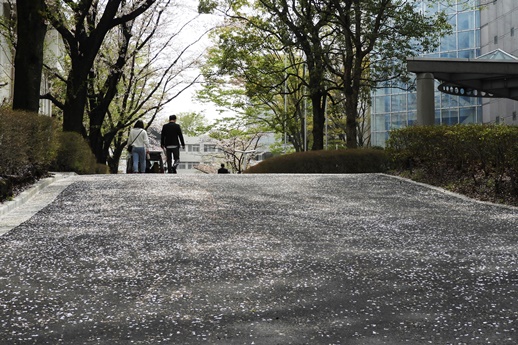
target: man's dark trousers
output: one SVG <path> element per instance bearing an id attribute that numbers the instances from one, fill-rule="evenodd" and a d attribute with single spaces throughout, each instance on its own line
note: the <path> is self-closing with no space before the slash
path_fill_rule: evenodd
<path id="1" fill-rule="evenodd" d="M 177 173 L 176 168 L 178 166 L 179 162 L 180 149 L 179 146 L 175 146 L 177 147 L 167 147 L 166 150 L 167 165 L 168 169 L 168 173 Z"/>

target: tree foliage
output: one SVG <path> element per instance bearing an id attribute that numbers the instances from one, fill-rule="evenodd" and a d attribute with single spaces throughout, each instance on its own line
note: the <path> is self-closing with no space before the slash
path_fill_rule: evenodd
<path id="1" fill-rule="evenodd" d="M 60 34 L 64 42 L 70 61 L 70 69 L 66 79 L 66 92 L 64 101 L 62 105 L 63 117 L 63 130 L 68 131 L 73 131 L 81 134 L 86 137 L 86 130 L 83 120 L 88 98 L 88 87 L 87 83 L 96 59 L 106 37 L 111 30 L 122 25 L 128 25 L 140 15 L 152 7 L 158 0 L 130 1 L 123 0 L 89 1 L 66 1 L 48 0 L 45 17 Z"/>
<path id="2" fill-rule="evenodd" d="M 149 10 L 139 15 L 134 20 L 123 21 L 105 34 L 104 38 L 82 85 L 86 97 L 83 111 L 86 116 L 81 116 L 81 133 L 88 141 L 99 163 L 110 165 L 110 170 L 115 173 L 126 143 L 126 131 L 137 119 L 145 118 L 147 123 L 151 124 L 160 111 L 183 91 L 196 82 L 198 74 L 184 74 L 196 65 L 199 56 L 197 52 L 192 53 L 188 50 L 200 37 L 193 37 L 188 43 L 176 44 L 179 33 L 195 23 L 198 15 L 188 19 L 182 9 L 172 6 L 171 0 L 157 0 Z M 78 53 L 68 45 L 66 61 L 63 70 L 53 69 L 54 79 L 52 92 L 43 96 L 51 100 L 62 112 L 64 130 L 72 130 L 67 124 L 67 113 L 70 100 L 71 83 L 78 86 L 73 80 L 78 68 L 85 68 L 81 58 L 73 55 Z M 74 21 L 69 17 L 76 18 L 86 7 L 81 6 L 69 8 L 67 14 L 60 18 L 68 23 L 60 23 L 64 27 L 70 27 Z M 93 14 L 85 17 L 87 27 L 94 28 L 100 25 L 100 17 Z M 95 1 L 88 12 L 98 13 L 104 8 Z M 80 45 L 80 41 L 70 36 L 70 40 Z M 164 27 L 170 28 L 167 32 L 160 29 Z M 174 24 L 175 18 L 182 25 Z M 68 32 L 62 28 L 61 35 Z"/>
<path id="3" fill-rule="evenodd" d="M 198 136 L 206 132 L 208 127 L 207 120 L 203 114 L 196 112 L 191 112 L 189 113 L 185 112 L 183 113 L 179 113 L 177 123 L 181 126 L 183 134 L 189 136 L 193 137 Z"/>
<path id="4" fill-rule="evenodd" d="M 89 80 L 88 102 L 86 111 L 89 119 L 89 140 L 99 162 L 108 162 L 112 171 L 116 171 L 120 157 L 126 144 L 126 130 L 138 119 L 144 118 L 149 126 L 168 103 L 169 103 L 197 80 L 198 75 L 190 76 L 184 75 L 196 62 L 197 56 L 192 57 L 187 55 L 190 44 L 178 45 L 174 52 L 168 48 L 174 45 L 176 36 L 179 31 L 172 31 L 167 35 L 162 34 L 159 29 L 169 23 L 163 19 L 172 20 L 176 15 L 170 12 L 166 14 L 165 10 L 170 2 L 168 1 L 140 16 L 129 26 L 123 25 L 119 32 L 110 34 L 94 65 L 95 76 Z M 193 18 L 188 23 L 197 19 Z"/>
<path id="5" fill-rule="evenodd" d="M 222 109 L 227 109 L 235 112 L 253 126 L 262 126 L 266 129 L 278 133 L 286 134 L 297 151 L 302 151 L 304 147 L 304 106 L 305 102 L 303 89 L 304 69 L 300 55 L 295 51 L 284 50 L 277 40 L 269 40 L 265 33 L 246 23 L 232 22 L 214 32 L 213 39 L 216 43 L 209 51 L 207 62 L 202 70 L 206 82 L 203 90 L 198 93 L 199 98 L 213 102 Z"/>
<path id="6" fill-rule="evenodd" d="M 401 0 L 255 0 L 246 1 L 220 0 L 218 8 L 215 1 L 206 0 L 202 3 L 204 9 L 218 9 L 226 13 L 236 26 L 251 27 L 263 34 L 256 36 L 264 38 L 249 57 L 238 56 L 246 61 L 263 54 L 274 40 L 277 51 L 300 51 L 307 69 L 307 78 L 300 79 L 307 89 L 307 96 L 311 103 L 312 116 L 313 150 L 322 149 L 324 144 L 325 112 L 330 96 L 333 104 L 344 103 L 346 138 L 347 147 L 353 148 L 358 146 L 358 121 L 362 95 L 368 94 L 370 89 L 384 82 L 409 80 L 404 65 L 405 58 L 430 50 L 439 42 L 438 37 L 447 32 L 448 25 L 444 14 L 430 14 L 420 8 L 420 3 Z M 235 42 L 239 31 L 233 33 Z M 246 39 L 247 35 L 241 32 L 241 38 Z"/>
<path id="7" fill-rule="evenodd" d="M 210 137 L 217 140 L 217 146 L 222 154 L 222 158 L 232 170 L 238 173 L 242 173 L 256 156 L 260 140 L 265 134 L 258 128 L 251 127 L 240 119 L 232 118 L 225 118 L 219 120 L 212 128 L 209 133 Z"/>

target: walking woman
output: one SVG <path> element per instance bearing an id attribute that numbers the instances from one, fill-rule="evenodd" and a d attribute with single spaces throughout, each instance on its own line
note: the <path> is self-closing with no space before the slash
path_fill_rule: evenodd
<path id="1" fill-rule="evenodd" d="M 134 126 L 131 130 L 129 135 L 128 142 L 132 147 L 131 153 L 133 162 L 133 173 L 139 173 L 137 172 L 144 173 L 146 170 L 146 156 L 149 152 L 149 140 L 147 132 L 144 128 L 144 124 L 142 120 L 138 120 Z"/>

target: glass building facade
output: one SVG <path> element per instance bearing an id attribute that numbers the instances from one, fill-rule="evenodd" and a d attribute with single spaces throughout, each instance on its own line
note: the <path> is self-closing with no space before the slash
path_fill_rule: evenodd
<path id="1" fill-rule="evenodd" d="M 474 58 L 480 55 L 481 42 L 480 35 L 480 10 L 474 10 L 475 0 L 457 0 L 457 4 L 448 6 L 444 4 L 437 3 L 430 5 L 425 1 L 419 5 L 422 11 L 445 11 L 448 15 L 449 21 L 452 27 L 452 33 L 442 38 L 438 50 L 422 56 L 433 58 Z M 372 94 L 371 123 L 371 145 L 384 147 L 390 131 L 411 125 L 415 122 L 417 117 L 416 110 L 417 97 L 416 92 L 407 92 L 399 88 L 385 88 L 376 90 Z M 442 93 L 436 90 L 435 95 L 435 124 L 482 123 L 482 102 L 480 98 L 454 96 Z"/>

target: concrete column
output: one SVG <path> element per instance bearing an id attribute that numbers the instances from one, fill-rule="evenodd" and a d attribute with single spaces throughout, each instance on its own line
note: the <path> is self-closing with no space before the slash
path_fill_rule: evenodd
<path id="1" fill-rule="evenodd" d="M 434 77 L 432 73 L 417 73 L 417 124 L 420 125 L 426 126 L 435 124 L 435 98 L 434 94 L 435 90 L 434 83 Z"/>

